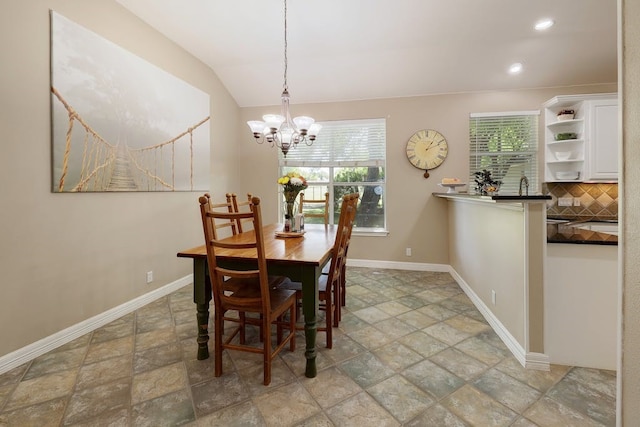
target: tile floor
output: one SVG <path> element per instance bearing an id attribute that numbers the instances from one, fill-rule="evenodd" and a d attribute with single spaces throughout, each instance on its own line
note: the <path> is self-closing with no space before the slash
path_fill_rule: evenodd
<path id="1" fill-rule="evenodd" d="M 226 351 L 223 377 L 213 377 L 212 359 L 196 361 L 195 309 L 189 286 L 0 376 L 0 426 L 9 426 L 257 426 L 520 426 L 615 426 L 615 372 L 555 365 L 550 372 L 526 370 L 516 361 L 449 274 L 348 267 L 348 305 L 331 350 L 324 348 L 324 333 L 319 334 L 318 377 L 310 380 L 304 376 L 304 339 L 300 336 L 295 354 L 286 350 L 275 360 L 271 386 L 263 387 L 260 355 Z"/>

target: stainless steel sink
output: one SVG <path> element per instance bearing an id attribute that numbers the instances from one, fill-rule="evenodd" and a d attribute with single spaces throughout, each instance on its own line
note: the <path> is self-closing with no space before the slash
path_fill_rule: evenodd
<path id="1" fill-rule="evenodd" d="M 565 224 L 570 222 L 569 220 L 559 219 L 547 218 L 546 222 L 548 223 L 546 224 Z"/>
<path id="2" fill-rule="evenodd" d="M 570 229 L 587 230 L 607 234 L 618 235 L 618 225 L 617 221 L 580 221 L 561 219 L 547 218 L 547 224 L 558 225 L 560 232 L 571 232 Z"/>
<path id="3" fill-rule="evenodd" d="M 572 227 L 580 229 L 593 231 L 607 234 L 618 235 L 618 223 L 598 222 L 581 222 L 577 223 L 571 224 Z"/>

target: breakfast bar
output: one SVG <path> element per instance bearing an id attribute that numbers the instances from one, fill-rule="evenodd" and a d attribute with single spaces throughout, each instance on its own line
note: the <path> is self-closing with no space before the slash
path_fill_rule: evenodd
<path id="1" fill-rule="evenodd" d="M 433 193 L 433 196 L 447 202 L 448 208 L 449 260 L 454 277 L 517 359 L 523 366 L 534 369 L 549 370 L 549 363 L 544 351 L 544 322 L 543 279 L 545 246 L 545 224 L 546 202 L 552 196 L 544 195 L 521 196 L 513 195 L 472 195 L 464 193 Z"/>

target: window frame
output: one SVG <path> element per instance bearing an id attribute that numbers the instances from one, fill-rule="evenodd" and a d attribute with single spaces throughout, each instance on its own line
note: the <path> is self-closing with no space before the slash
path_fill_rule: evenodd
<path id="1" fill-rule="evenodd" d="M 518 111 L 479 113 L 470 113 L 469 118 L 469 193 L 477 192 L 475 186 L 475 172 L 487 169 L 492 171 L 492 178 L 503 181 L 499 191 L 509 194 L 518 194 L 521 175 L 524 171 L 529 183 L 529 194 L 537 194 L 541 191 L 540 173 L 539 122 L 540 110 L 531 110 L 529 111 Z M 526 138 L 519 140 L 512 136 L 501 134 L 497 138 L 479 139 L 477 132 L 480 123 L 488 127 L 493 126 L 497 132 L 513 124 L 516 132 L 528 133 Z M 495 158 L 499 169 L 506 169 L 502 174 L 482 164 L 488 158 Z M 520 150 L 512 150 L 516 142 L 525 147 Z M 490 150 L 490 144 L 496 144 L 501 150 Z M 484 144 L 488 148 L 484 150 L 477 149 Z M 518 162 L 518 156 L 528 160 Z M 517 123 L 518 119 L 522 119 L 522 123 Z M 505 160 L 506 156 L 511 158 Z M 511 174 L 511 170 L 515 165 Z"/>
<path id="2" fill-rule="evenodd" d="M 278 165 L 280 176 L 292 170 L 296 170 L 308 179 L 308 187 L 326 186 L 330 198 L 329 211 L 330 224 L 335 223 L 334 201 L 336 188 L 341 186 L 370 187 L 378 187 L 382 190 L 380 194 L 376 193 L 380 198 L 377 203 L 382 203 L 383 227 L 360 227 L 356 225 L 353 229 L 354 235 L 369 235 L 374 236 L 387 235 L 386 182 L 387 176 L 386 157 L 386 119 L 382 118 L 350 120 L 339 120 L 318 122 L 324 126 L 313 145 L 321 144 L 321 151 L 333 153 L 342 152 L 349 146 L 348 137 L 345 145 L 343 140 L 336 150 L 332 148 L 336 146 L 333 140 L 328 141 L 323 138 L 323 130 L 326 138 L 333 125 L 337 128 L 353 127 L 355 133 L 358 127 L 369 127 L 368 132 L 375 133 L 372 153 L 368 149 L 364 156 L 354 160 L 341 158 L 325 159 L 314 158 L 306 159 L 302 151 L 312 147 L 308 147 L 303 144 L 290 150 L 287 157 L 279 153 Z M 382 172 L 380 179 L 376 181 L 336 181 L 336 171 L 340 169 L 357 168 L 362 167 L 380 167 Z M 310 180 L 300 168 L 311 168 L 326 169 L 328 173 L 328 180 Z M 283 215 L 283 205 L 282 202 L 279 206 L 279 215 Z M 362 202 L 363 192 L 361 190 L 360 199 L 360 205 Z M 373 151 L 373 158 L 365 158 L 371 156 Z M 279 188 L 279 194 L 283 190 Z"/>

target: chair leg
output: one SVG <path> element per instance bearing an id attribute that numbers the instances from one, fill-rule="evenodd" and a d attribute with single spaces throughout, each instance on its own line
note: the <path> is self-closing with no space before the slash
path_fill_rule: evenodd
<path id="1" fill-rule="evenodd" d="M 245 344 L 246 336 L 245 326 L 246 324 L 246 315 L 244 312 L 240 312 L 239 315 L 240 329 L 240 334 L 239 341 L 240 339 L 240 344 Z"/>
<path id="2" fill-rule="evenodd" d="M 332 336 L 333 314 L 335 306 L 332 301 L 333 297 L 332 295 L 327 295 L 325 303 L 326 339 L 326 347 L 331 350 L 332 346 Z"/>
<path id="3" fill-rule="evenodd" d="M 264 385 L 266 386 L 270 384 L 271 380 L 271 352 L 270 329 L 270 324 L 265 320 L 263 320 L 262 324 L 263 336 L 263 355 Z M 267 317 L 263 318 L 267 320 Z"/>
<path id="4" fill-rule="evenodd" d="M 341 306 L 346 306 L 346 263 L 342 268 L 341 281 L 340 279 L 341 297 Z"/>
<path id="5" fill-rule="evenodd" d="M 277 319 L 276 326 L 276 339 L 277 345 L 281 345 L 279 344 L 282 343 L 283 337 L 283 331 L 284 315 L 282 315 Z"/>
<path id="6" fill-rule="evenodd" d="M 214 320 L 215 345 L 214 352 L 214 374 L 216 378 L 222 375 L 222 360 L 223 344 L 224 322 L 224 313 L 216 313 Z"/>
<path id="7" fill-rule="evenodd" d="M 297 319 L 296 314 L 296 307 L 292 307 L 290 310 L 290 325 L 289 323 L 290 328 L 289 333 L 293 335 L 292 336 L 290 342 L 290 351 L 294 353 L 296 346 L 295 342 L 296 334 L 296 323 Z M 297 302 L 296 304 L 293 305 L 297 305 Z"/>
<path id="8" fill-rule="evenodd" d="M 327 297 L 333 299 L 332 305 L 334 310 L 333 321 L 333 326 L 338 328 L 341 317 L 341 296 L 340 298 L 341 293 L 340 286 L 335 286 L 333 290 L 333 294 Z"/>

